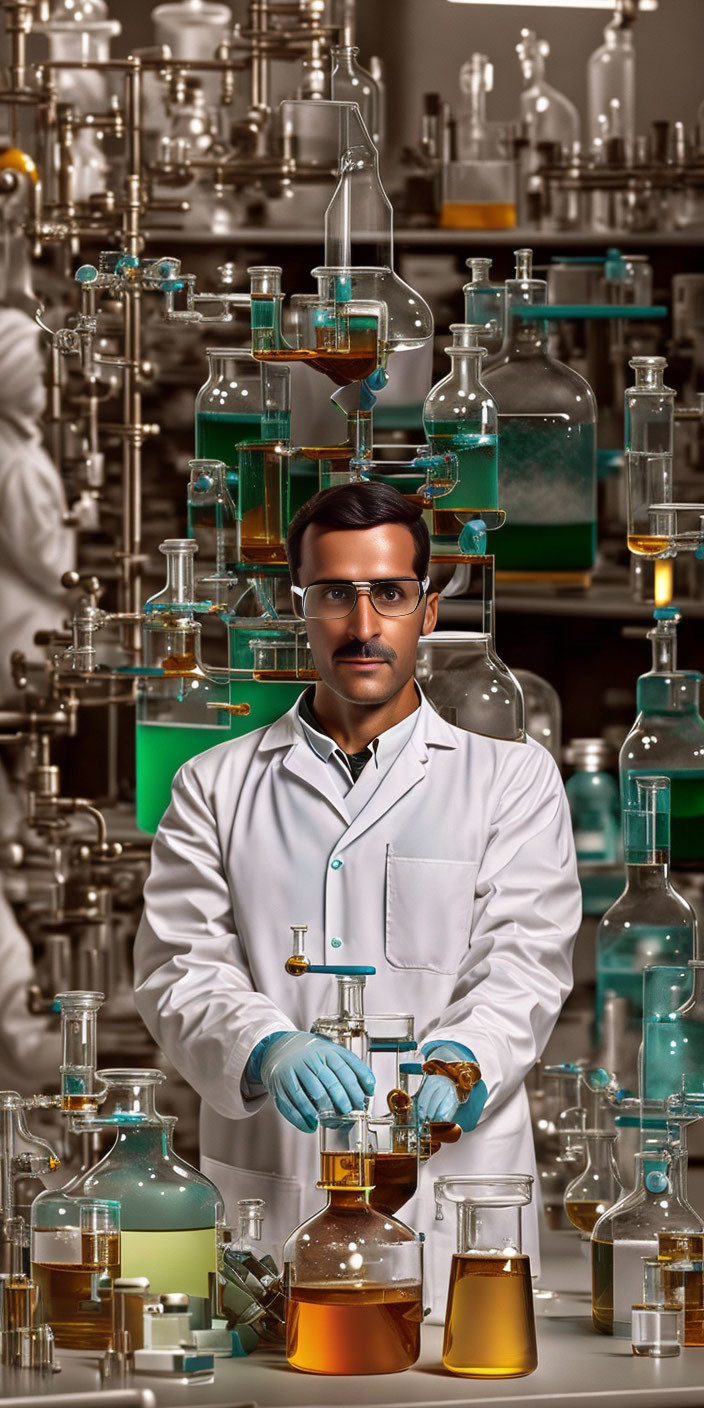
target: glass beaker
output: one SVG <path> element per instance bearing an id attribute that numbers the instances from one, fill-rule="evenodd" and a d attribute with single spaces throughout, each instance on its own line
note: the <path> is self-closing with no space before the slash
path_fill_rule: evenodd
<path id="1" fill-rule="evenodd" d="M 465 323 L 451 325 L 452 346 L 444 349 L 451 360 L 451 372 L 431 389 L 423 407 L 423 425 L 433 454 L 453 453 L 457 460 L 457 482 L 450 492 L 432 500 L 432 546 L 456 546 L 461 526 L 480 517 L 488 530 L 500 527 L 506 515 L 499 509 L 498 476 L 498 424 L 496 407 L 481 381 L 482 362 L 486 350 L 478 344 L 481 327 Z"/>
<path id="2" fill-rule="evenodd" d="M 158 1070 L 109 1069 L 98 1072 L 109 1092 L 98 1116 L 85 1120 L 85 1130 L 99 1126 L 116 1129 L 116 1142 L 101 1160 L 64 1189 L 67 1204 L 79 1197 L 107 1197 L 120 1202 L 122 1276 L 148 1278 L 152 1294 L 188 1294 L 193 1327 L 208 1326 L 216 1288 L 217 1264 L 216 1229 L 225 1214 L 217 1187 L 177 1155 L 170 1142 L 174 1121 L 157 1113 L 154 1094 L 166 1077 Z M 33 1205 L 33 1213 L 45 1196 L 41 1194 Z"/>
<path id="3" fill-rule="evenodd" d="M 533 1178 L 527 1175 L 510 1175 L 495 1178 L 478 1175 L 458 1178 L 446 1177 L 434 1181 L 437 1220 L 444 1218 L 443 1202 L 455 1204 L 457 1217 L 457 1251 L 453 1256 L 449 1285 L 442 1358 L 444 1367 L 454 1373 L 474 1377 L 514 1377 L 531 1373 L 538 1365 L 529 1256 L 522 1253 L 521 1209 L 531 1202 Z"/>
<path id="4" fill-rule="evenodd" d="M 490 282 L 489 275 L 492 261 L 485 258 L 470 257 L 465 262 L 471 273 L 471 280 L 463 286 L 465 323 L 481 326 L 481 341 L 490 358 L 499 351 L 503 343 L 505 318 L 505 292 L 504 285 Z"/>
<path id="5" fill-rule="evenodd" d="M 704 858 L 704 724 L 699 707 L 701 673 L 677 670 L 677 626 L 681 615 L 673 608 L 655 608 L 655 627 L 647 634 L 652 644 L 652 669 L 637 680 L 637 718 L 622 747 L 619 760 L 622 805 L 628 807 L 637 775 L 663 775 L 670 777 L 671 857 L 673 864 L 701 863 Z"/>
<path id="6" fill-rule="evenodd" d="M 287 1358 L 292 1367 L 319 1374 L 373 1374 L 398 1372 L 411 1366 L 419 1356 L 422 1313 L 422 1242 L 412 1231 L 390 1216 L 378 1213 L 369 1202 L 374 1160 L 366 1113 L 354 1111 L 344 1118 L 323 1111 L 319 1116 L 321 1135 L 321 1178 L 319 1186 L 328 1190 L 327 1207 L 299 1226 L 286 1241 L 283 1252 L 287 1301 Z"/>
<path id="7" fill-rule="evenodd" d="M 678 1143 L 671 1144 L 645 1150 L 635 1155 L 636 1187 L 604 1214 L 594 1226 L 591 1239 L 592 1269 L 592 1317 L 594 1328 L 602 1333 L 630 1339 L 632 1306 L 642 1298 L 642 1258 L 658 1256 L 658 1238 L 661 1233 L 701 1233 L 704 1229 L 704 1223 L 686 1199 L 687 1154 Z"/>
<path id="8" fill-rule="evenodd" d="M 564 1193 L 565 1212 L 569 1220 L 580 1232 L 590 1234 L 599 1218 L 624 1195 L 614 1153 L 617 1134 L 611 1131 L 583 1129 L 578 1132 L 579 1143 L 586 1151 L 587 1163 L 569 1184 Z"/>
<path id="9" fill-rule="evenodd" d="M 635 791 L 634 806 L 623 812 L 626 888 L 601 919 L 596 934 L 597 955 L 596 1034 L 599 1041 L 606 992 L 625 999 L 628 1005 L 627 1020 L 629 1027 L 640 1031 L 643 1015 L 643 971 L 648 966 L 662 964 L 685 964 L 696 955 L 697 918 L 688 903 L 673 887 L 670 880 L 670 784 L 667 778 L 636 777 L 634 785 Z M 621 1085 L 637 1090 L 637 1072 L 619 1066 L 618 1074 Z"/>
<path id="10" fill-rule="evenodd" d="M 684 1329 L 685 1323 L 683 1277 L 678 1270 L 657 1259 L 644 1258 L 642 1263 L 643 1269 L 643 1301 L 632 1306 L 632 1348 L 635 1356 L 660 1358 L 677 1356 L 684 1341 Z"/>
<path id="11" fill-rule="evenodd" d="M 522 693 L 517 680 L 495 652 L 491 635 L 479 632 L 447 632 L 441 631 L 420 639 L 419 666 L 423 673 L 423 688 L 437 712 L 451 724 L 485 736 L 525 742 Z"/>
<path id="12" fill-rule="evenodd" d="M 499 412 L 499 494 L 508 519 L 493 545 L 497 569 L 541 574 L 568 573 L 581 582 L 593 566 L 596 550 L 596 402 L 590 386 L 580 375 L 548 354 L 548 327 L 545 320 L 521 320 L 520 311 L 547 302 L 547 283 L 532 277 L 532 251 L 525 249 L 516 251 L 516 277 L 506 283 L 506 334 L 500 355 L 484 373 L 484 382 Z"/>
<path id="13" fill-rule="evenodd" d="M 40 1291 L 44 1319 L 52 1328 L 57 1347 L 102 1350 L 110 1345 L 112 1326 L 112 1281 L 121 1274 L 120 1205 L 118 1201 L 85 1196 L 73 1197 L 63 1192 L 48 1191 L 38 1196 L 32 1205 L 31 1248 L 32 1278 Z"/>

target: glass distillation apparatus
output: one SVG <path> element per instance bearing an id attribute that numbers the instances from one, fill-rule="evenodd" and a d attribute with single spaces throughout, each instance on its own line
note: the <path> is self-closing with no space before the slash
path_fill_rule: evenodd
<path id="1" fill-rule="evenodd" d="M 506 282 L 506 333 L 501 353 L 484 375 L 485 384 L 499 411 L 499 480 L 507 522 L 496 543 L 496 569 L 540 580 L 588 582 L 596 553 L 596 403 L 589 385 L 578 373 L 549 355 L 547 321 L 541 317 L 541 305 L 546 305 L 547 283 L 532 277 L 532 250 L 516 250 L 516 278 Z"/>

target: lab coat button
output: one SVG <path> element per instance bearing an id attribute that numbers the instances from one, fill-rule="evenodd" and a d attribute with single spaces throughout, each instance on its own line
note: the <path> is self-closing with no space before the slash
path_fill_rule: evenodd
<path id="1" fill-rule="evenodd" d="M 342 859 L 336 857 L 331 863 L 331 868 L 336 870 L 342 867 L 344 863 Z"/>
<path id="2" fill-rule="evenodd" d="M 338 949 L 343 946 L 343 940 L 338 937 L 333 937 L 330 942 L 332 948 Z"/>

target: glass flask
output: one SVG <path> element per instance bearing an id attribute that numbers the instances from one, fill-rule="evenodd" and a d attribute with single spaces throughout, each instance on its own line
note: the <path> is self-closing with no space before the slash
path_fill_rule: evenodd
<path id="1" fill-rule="evenodd" d="M 345 45 L 333 46 L 331 53 L 332 64 L 331 87 L 331 98 L 336 101 L 354 103 L 359 107 L 362 120 L 375 145 L 380 145 L 380 97 L 378 85 L 370 73 L 358 62 L 359 48 L 353 45 Z"/>
<path id="2" fill-rule="evenodd" d="M 449 632 L 439 631 L 421 639 L 418 652 L 419 676 L 425 693 L 440 716 L 453 725 L 481 735 L 525 742 L 523 702 L 520 686 L 511 672 L 495 652 L 491 635 L 479 632 Z"/>
<path id="3" fill-rule="evenodd" d="M 530 1258 L 522 1253 L 521 1208 L 531 1202 L 533 1178 L 524 1174 L 492 1178 L 479 1175 L 456 1178 L 448 1177 L 435 1180 L 436 1219 L 444 1219 L 444 1201 L 456 1205 L 457 1225 L 457 1251 L 453 1256 L 448 1293 L 442 1358 L 444 1367 L 453 1373 L 479 1378 L 505 1378 L 529 1374 L 538 1366 L 530 1264 Z"/>
<path id="4" fill-rule="evenodd" d="M 465 262 L 471 273 L 470 281 L 463 286 L 465 322 L 469 324 L 481 325 L 481 341 L 490 357 L 499 352 L 503 343 L 505 316 L 505 294 L 504 285 L 492 283 L 488 277 L 492 261 L 485 258 L 470 257 Z"/>
<path id="5" fill-rule="evenodd" d="M 528 670 L 519 669 L 513 672 L 523 694 L 525 715 L 525 730 L 528 737 L 541 744 L 554 758 L 559 767 L 562 763 L 562 717 L 560 697 L 552 685 L 545 679 Z"/>
<path id="6" fill-rule="evenodd" d="M 701 863 L 704 858 L 704 723 L 699 708 L 701 673 L 677 670 L 677 626 L 681 615 L 673 608 L 657 608 L 654 612 L 655 626 L 648 634 L 652 647 L 652 669 L 637 680 L 637 718 L 622 747 L 619 760 L 622 803 L 627 806 L 637 775 L 661 775 L 670 777 L 671 839 L 672 864 Z"/>
<path id="7" fill-rule="evenodd" d="M 631 27 L 624 22 L 622 6 L 618 3 L 614 19 L 604 29 L 604 43 L 591 54 L 587 66 L 587 139 L 590 146 L 607 141 L 612 138 L 621 138 L 627 143 L 627 157 L 631 154 L 635 137 L 635 54 Z"/>
<path id="8" fill-rule="evenodd" d="M 539 40 L 534 31 L 523 28 L 516 49 L 519 58 L 524 84 L 520 99 L 520 115 L 522 123 L 522 133 L 534 149 L 542 142 L 555 143 L 571 151 L 574 144 L 580 141 L 580 120 L 577 108 L 567 97 L 546 82 L 545 75 L 545 61 L 551 51 L 547 41 Z"/>
<path id="9" fill-rule="evenodd" d="M 31 1217 L 31 1256 L 32 1278 L 40 1292 L 44 1318 L 51 1327 L 57 1347 L 97 1350 L 106 1349 L 110 1343 L 112 1327 L 112 1282 L 121 1275 L 120 1202 L 88 1196 L 69 1197 L 65 1192 L 45 1191 L 34 1200 Z"/>
<path id="10" fill-rule="evenodd" d="M 694 1096 L 704 1094 L 704 963 L 697 957 L 682 965 L 661 965 L 645 968 L 643 975 L 643 1039 L 641 1061 L 642 1096 L 644 1100 L 660 1102 L 675 1094 Z"/>
<path id="11" fill-rule="evenodd" d="M 570 741 L 565 749 L 564 762 L 575 769 L 567 781 L 565 789 L 570 808 L 577 858 L 581 861 L 615 862 L 620 858 L 621 846 L 620 805 L 618 784 L 606 769 L 616 760 L 607 741 L 600 738 L 578 738 Z"/>
<path id="12" fill-rule="evenodd" d="M 591 1240 L 592 1266 L 592 1318 L 594 1327 L 598 1332 L 631 1339 L 631 1307 L 642 1299 L 642 1259 L 658 1257 L 658 1238 L 661 1233 L 689 1234 L 703 1232 L 704 1224 L 688 1201 L 686 1188 L 687 1156 L 681 1145 L 673 1143 L 665 1147 L 647 1149 L 635 1155 L 636 1187 L 602 1216 L 593 1229 Z"/>
<path id="13" fill-rule="evenodd" d="M 501 353 L 483 379 L 499 411 L 499 493 L 508 519 L 494 545 L 497 569 L 583 582 L 593 565 L 596 551 L 596 404 L 590 386 L 578 373 L 549 355 L 547 321 L 521 320 L 520 309 L 546 302 L 546 282 L 532 278 L 532 250 L 516 250 L 516 278 L 506 282 L 506 333 Z"/>
<path id="14" fill-rule="evenodd" d="M 231 723 L 224 709 L 228 701 L 227 686 L 209 681 L 198 664 L 200 628 L 196 613 L 207 608 L 208 603 L 195 601 L 194 556 L 198 548 L 193 539 L 168 539 L 159 546 L 167 565 L 167 586 L 146 603 L 143 630 L 144 674 L 138 679 L 136 719 L 136 794 L 137 824 L 143 831 L 154 832 L 169 801 L 173 777 L 181 764 L 196 754 L 228 738 Z"/>
<path id="15" fill-rule="evenodd" d="M 638 777 L 635 783 L 635 805 L 623 812 L 626 886 L 622 894 L 601 919 L 596 934 L 596 1035 L 600 1043 L 605 994 L 614 994 L 628 1002 L 626 1021 L 631 1030 L 640 1030 L 643 1016 L 643 970 L 650 965 L 686 965 L 697 953 L 697 920 L 692 908 L 670 883 L 670 784 L 668 778 Z M 618 1067 L 620 1084 L 637 1091 L 637 1072 Z"/>
<path id="16" fill-rule="evenodd" d="M 638 356 L 630 359 L 629 366 L 635 373 L 635 384 L 625 391 L 625 444 L 628 497 L 628 547 L 633 553 L 653 555 L 667 550 L 667 539 L 653 535 L 649 520 L 649 505 L 671 502 L 673 497 L 673 448 L 675 391 L 664 385 L 664 372 L 668 362 L 662 357 Z"/>
<path id="17" fill-rule="evenodd" d="M 62 1191 L 67 1203 L 76 1198 L 107 1198 L 120 1202 L 121 1270 L 122 1277 L 148 1277 L 151 1294 L 187 1294 L 193 1327 L 208 1327 L 217 1285 L 217 1226 L 224 1220 L 223 1202 L 215 1185 L 175 1154 L 171 1141 L 174 1120 L 157 1113 L 154 1094 L 166 1077 L 158 1070 L 109 1069 L 98 1072 L 109 1092 L 97 1117 L 87 1118 L 81 1127 L 87 1130 L 100 1126 L 116 1130 L 116 1141 L 101 1161 L 78 1176 Z M 39 1207 L 45 1195 L 40 1195 L 33 1205 L 33 1227 L 40 1214 Z"/>
<path id="18" fill-rule="evenodd" d="M 505 516 L 499 508 L 498 487 L 498 425 L 496 408 L 481 380 L 482 362 L 486 350 L 479 345 L 480 326 L 470 324 L 453 324 L 450 328 L 453 346 L 445 348 L 451 364 L 451 373 L 433 387 L 426 398 L 423 410 L 423 425 L 432 452 L 437 455 L 452 454 L 457 458 L 456 481 L 454 488 L 432 500 L 431 540 L 434 548 L 456 551 L 461 525 L 480 518 L 489 530 L 501 527 Z"/>
<path id="19" fill-rule="evenodd" d="M 290 431 L 290 373 L 287 366 L 258 363 L 248 348 L 206 348 L 209 372 L 207 380 L 197 393 L 195 405 L 195 455 L 197 459 L 218 460 L 226 464 L 228 471 L 228 488 L 237 502 L 237 447 L 242 442 L 288 442 Z"/>
<path id="20" fill-rule="evenodd" d="M 585 1129 L 578 1132 L 578 1140 L 586 1153 L 587 1161 L 584 1167 L 567 1186 L 564 1196 L 565 1212 L 570 1222 L 582 1233 L 590 1234 L 599 1218 L 624 1195 L 614 1153 L 617 1134 L 611 1131 Z"/>
<path id="21" fill-rule="evenodd" d="M 287 1358 L 292 1367 L 316 1374 L 373 1374 L 399 1372 L 413 1365 L 419 1356 L 422 1313 L 422 1242 L 412 1231 L 392 1217 L 376 1212 L 369 1201 L 374 1161 L 366 1113 L 354 1111 L 343 1119 L 325 1111 L 320 1115 L 321 1141 L 321 1178 L 318 1186 L 327 1190 L 328 1200 L 324 1209 L 300 1225 L 286 1241 L 283 1252 L 287 1307 Z"/>

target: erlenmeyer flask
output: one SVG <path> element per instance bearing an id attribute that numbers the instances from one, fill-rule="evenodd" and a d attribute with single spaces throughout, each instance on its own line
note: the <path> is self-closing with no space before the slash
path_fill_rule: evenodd
<path id="1" fill-rule="evenodd" d="M 521 1208 L 531 1201 L 533 1179 L 528 1175 L 493 1177 L 475 1176 L 435 1180 L 436 1218 L 443 1220 L 443 1201 L 457 1206 L 457 1252 L 453 1257 L 448 1294 L 443 1350 L 443 1366 L 451 1372 L 471 1377 L 514 1377 L 531 1373 L 538 1365 L 529 1257 L 521 1252 Z"/>
<path id="2" fill-rule="evenodd" d="M 599 1130 L 580 1130 L 577 1136 L 586 1153 L 587 1161 L 582 1170 L 572 1179 L 565 1191 L 564 1198 L 565 1211 L 569 1220 L 580 1232 L 590 1234 L 599 1218 L 622 1197 L 624 1192 L 615 1160 L 614 1151 L 617 1136 L 615 1132 Z"/>

